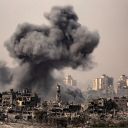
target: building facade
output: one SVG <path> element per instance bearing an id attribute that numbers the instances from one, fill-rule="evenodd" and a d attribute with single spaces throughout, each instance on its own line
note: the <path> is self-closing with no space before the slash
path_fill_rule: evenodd
<path id="1" fill-rule="evenodd" d="M 71 75 L 66 75 L 63 81 L 65 85 L 72 86 L 76 86 L 77 85 L 77 81 L 73 79 Z"/>
<path id="2" fill-rule="evenodd" d="M 114 97 L 114 100 L 118 106 L 118 109 L 125 112 L 126 111 L 128 111 L 128 97 Z"/>
<path id="3" fill-rule="evenodd" d="M 128 77 L 125 75 L 121 75 L 118 82 L 117 83 L 117 96 L 122 97 L 123 96 L 128 97 Z"/>
<path id="4" fill-rule="evenodd" d="M 2 107 L 14 107 L 16 103 L 16 94 L 13 90 L 12 88 L 11 90 L 7 92 L 3 92 L 2 95 Z"/>
<path id="5" fill-rule="evenodd" d="M 99 92 L 99 96 L 106 97 L 113 97 L 114 93 L 114 91 L 113 78 L 108 76 L 104 74 L 102 76 L 93 80 L 93 88 L 92 89 Z"/>
<path id="6" fill-rule="evenodd" d="M 26 108 L 30 109 L 36 106 L 37 106 L 38 103 L 40 103 L 40 97 L 39 99 L 38 95 L 32 93 L 30 89 L 25 89 L 17 91 L 14 91 L 12 88 L 11 90 L 6 92 L 2 92 L 2 96 L 1 105 L 3 108 L 9 108 L 17 110 L 26 109 Z"/>

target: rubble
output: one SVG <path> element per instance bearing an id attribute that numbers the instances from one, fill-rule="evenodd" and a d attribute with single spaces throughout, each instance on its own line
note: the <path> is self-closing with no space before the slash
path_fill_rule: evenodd
<path id="1" fill-rule="evenodd" d="M 118 98 L 116 97 L 112 99 L 100 98 L 87 101 L 82 104 L 78 104 L 71 102 L 64 102 L 61 98 L 61 86 L 57 84 L 57 91 L 56 95 L 55 100 L 49 101 L 43 101 L 39 100 L 41 99 L 37 94 L 33 95 L 32 91 L 29 89 L 24 89 L 19 91 L 15 91 L 12 89 L 8 92 L 2 92 L 1 99 L 0 122 L 1 120 L 0 127 L 1 128 L 15 128 L 19 127 L 24 128 L 48 128 L 53 127 L 60 128 L 73 127 L 80 128 L 84 127 L 105 126 L 109 127 L 110 126 L 115 126 L 120 125 L 120 126 L 124 125 L 122 124 L 127 125 L 128 115 L 127 97 Z M 126 107 L 121 108 L 121 105 Z"/>

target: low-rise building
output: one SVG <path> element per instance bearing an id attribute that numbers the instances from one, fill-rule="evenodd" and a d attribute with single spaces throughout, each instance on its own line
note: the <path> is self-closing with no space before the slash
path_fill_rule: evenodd
<path id="1" fill-rule="evenodd" d="M 7 92 L 3 92 L 2 95 L 2 100 L 1 104 L 3 108 L 6 107 L 4 108 L 9 108 L 17 110 L 22 110 L 26 109 L 24 110 L 32 109 L 32 108 L 37 106 L 38 104 L 39 102 L 40 104 L 40 99 L 37 94 L 33 94 L 30 89 L 24 89 L 19 91 L 15 91 L 11 89 L 11 90 Z"/>
<path id="2" fill-rule="evenodd" d="M 114 100 L 118 106 L 118 109 L 122 111 L 128 111 L 128 97 L 114 97 Z"/>
<path id="3" fill-rule="evenodd" d="M 16 104 L 16 94 L 13 90 L 12 88 L 11 90 L 7 92 L 3 92 L 2 95 L 2 107 L 11 107 L 11 108 L 15 106 Z"/>

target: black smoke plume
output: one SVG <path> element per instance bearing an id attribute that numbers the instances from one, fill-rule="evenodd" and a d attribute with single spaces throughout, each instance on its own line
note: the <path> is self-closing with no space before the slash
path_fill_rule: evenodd
<path id="1" fill-rule="evenodd" d="M 13 74 L 12 69 L 11 69 L 7 67 L 5 62 L 1 61 L 0 62 L 0 85 L 1 87 L 6 88 L 11 82 L 13 78 Z M 3 89 L 1 88 L 0 88 L 1 90 Z M 3 87 L 3 85 L 4 85 L 4 86 Z"/>
<path id="2" fill-rule="evenodd" d="M 69 102 L 78 103 L 83 103 L 85 100 L 85 96 L 83 92 L 77 87 L 69 86 L 65 85 L 61 85 L 61 89 L 62 89 L 61 93 L 62 97 L 62 101 L 68 102 L 67 101 Z"/>
<path id="3" fill-rule="evenodd" d="M 78 21 L 78 17 L 71 6 L 67 6 L 63 7 L 53 7 L 50 12 L 50 13 L 45 14 L 46 19 L 50 22 L 49 26 L 45 25 L 41 25 L 39 26 L 26 23 L 19 25 L 18 26 L 16 31 L 12 36 L 5 44 L 6 47 L 9 52 L 11 57 L 15 58 L 19 64 L 19 65 L 14 72 L 14 78 L 13 82 L 17 80 L 16 85 L 17 88 L 21 88 L 28 87 L 35 88 L 38 90 L 42 91 L 43 94 L 47 95 L 48 92 L 55 83 L 56 81 L 54 78 L 52 72 L 53 74 L 54 69 L 60 70 L 66 67 L 70 67 L 74 69 L 81 67 L 84 69 L 88 68 L 88 66 L 90 62 L 90 55 L 96 47 L 98 44 L 99 40 L 99 36 L 97 32 L 91 32 L 85 27 L 81 25 Z"/>

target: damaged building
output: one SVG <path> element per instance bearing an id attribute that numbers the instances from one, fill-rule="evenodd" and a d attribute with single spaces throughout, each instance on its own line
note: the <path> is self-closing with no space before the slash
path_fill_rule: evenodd
<path id="1" fill-rule="evenodd" d="M 29 109 L 30 109 L 37 106 L 40 101 L 40 99 L 37 94 L 33 94 L 31 90 L 29 89 L 25 89 L 17 91 L 14 91 L 12 88 L 10 91 L 2 92 L 1 97 L 2 97 L 1 100 L 1 106 L 6 109 L 9 108 L 14 110 Z"/>

